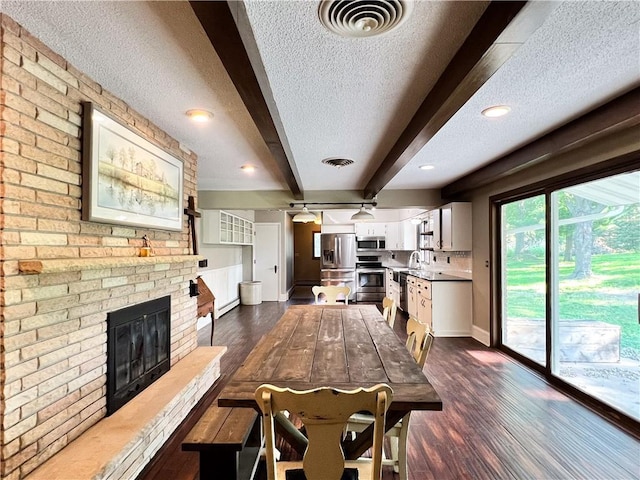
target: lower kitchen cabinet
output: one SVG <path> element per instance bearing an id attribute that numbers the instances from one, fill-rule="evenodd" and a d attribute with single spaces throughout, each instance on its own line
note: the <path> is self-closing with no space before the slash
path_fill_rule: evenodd
<path id="1" fill-rule="evenodd" d="M 406 287 L 407 291 L 407 313 L 411 316 L 418 318 L 418 291 L 417 286 L 418 278 L 411 276 L 407 276 L 407 283 Z"/>
<path id="2" fill-rule="evenodd" d="M 432 309 L 431 282 L 421 279 L 416 282 L 417 294 L 417 312 L 416 316 L 419 321 L 428 325 L 433 329 L 432 320 Z"/>
<path id="3" fill-rule="evenodd" d="M 416 286 L 415 311 L 414 316 L 421 322 L 431 324 L 435 337 L 464 337 L 472 335 L 472 281 L 429 281 L 414 277 L 408 277 L 408 290 L 409 288 L 409 279 L 413 278 Z"/>
<path id="4" fill-rule="evenodd" d="M 386 281 L 385 288 L 386 286 L 385 292 L 386 296 L 394 300 L 397 307 L 399 307 L 400 303 L 400 288 L 398 282 L 393 280 L 393 270 L 387 267 L 386 274 Z"/>
<path id="5" fill-rule="evenodd" d="M 444 282 L 431 282 L 432 286 L 432 316 L 434 335 L 444 337 L 472 336 L 472 285 L 470 281 L 446 281 Z"/>

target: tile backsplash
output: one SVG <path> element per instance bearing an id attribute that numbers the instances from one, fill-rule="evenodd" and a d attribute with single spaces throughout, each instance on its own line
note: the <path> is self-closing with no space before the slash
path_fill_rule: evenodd
<path id="1" fill-rule="evenodd" d="M 425 270 L 440 271 L 470 278 L 472 270 L 472 252 L 438 252 L 430 251 L 422 253 L 426 258 L 422 265 Z M 410 251 L 387 251 L 382 254 L 381 259 L 383 265 L 390 267 L 406 267 L 409 263 Z"/>

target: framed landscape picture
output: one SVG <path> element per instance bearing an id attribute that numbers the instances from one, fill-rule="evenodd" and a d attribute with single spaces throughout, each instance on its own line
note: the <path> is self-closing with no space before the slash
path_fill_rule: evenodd
<path id="1" fill-rule="evenodd" d="M 83 220 L 182 231 L 183 219 L 183 165 L 181 161 L 113 119 L 89 102 L 84 102 L 83 107 L 83 185 L 82 214 Z"/>

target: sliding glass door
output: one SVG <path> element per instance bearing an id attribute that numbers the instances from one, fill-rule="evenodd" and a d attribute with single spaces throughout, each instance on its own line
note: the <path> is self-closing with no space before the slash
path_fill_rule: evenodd
<path id="1" fill-rule="evenodd" d="M 545 195 L 538 195 L 501 205 L 501 266 L 502 302 L 501 306 L 502 330 L 502 344 L 524 356 L 540 364 L 544 364 L 546 357 L 546 324 L 545 320 L 546 300 L 545 204 Z"/>
<path id="2" fill-rule="evenodd" d="M 559 188 L 549 188 L 545 192 L 500 203 L 500 272 L 501 344 L 540 365 L 540 369 L 551 377 L 555 377 L 632 418 L 640 419 L 640 172 L 630 172 Z"/>
<path id="3" fill-rule="evenodd" d="M 551 194 L 552 276 L 552 357 L 551 373 L 590 395 L 640 421 L 640 332 L 638 303 L 640 291 L 640 171 L 610 177 L 557 190 Z"/>

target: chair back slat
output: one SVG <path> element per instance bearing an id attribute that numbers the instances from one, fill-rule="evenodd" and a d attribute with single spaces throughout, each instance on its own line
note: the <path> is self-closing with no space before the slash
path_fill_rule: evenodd
<path id="1" fill-rule="evenodd" d="M 397 306 L 395 302 L 392 298 L 388 297 L 384 297 L 382 301 L 383 312 L 383 316 L 391 328 L 395 327 L 394 326 L 397 308 Z"/>
<path id="2" fill-rule="evenodd" d="M 255 396 L 263 415 L 268 480 L 283 480 L 276 477 L 276 470 L 274 417 L 278 412 L 287 411 L 299 418 L 304 425 L 308 439 L 308 445 L 303 458 L 302 465 L 307 480 L 340 480 L 345 467 L 345 461 L 341 443 L 346 424 L 352 414 L 361 411 L 370 411 L 374 416 L 374 433 L 372 451 L 372 479 L 381 479 L 382 449 L 385 427 L 385 414 L 392 400 L 392 392 L 390 387 L 382 383 L 370 388 L 347 391 L 324 387 L 312 390 L 300 391 L 265 384 L 257 388 Z"/>
<path id="3" fill-rule="evenodd" d="M 325 299 L 325 303 L 329 305 L 333 305 L 338 304 L 338 300 L 340 296 L 343 296 L 345 304 L 348 304 L 348 299 L 351 292 L 350 287 L 346 286 L 313 286 L 312 291 L 315 297 L 315 303 L 319 305 L 319 297 L 322 293 Z"/>
<path id="4" fill-rule="evenodd" d="M 412 355 L 415 361 L 423 368 L 432 345 L 434 337 L 428 325 L 421 322 L 411 315 L 407 322 L 407 338 L 406 347 Z"/>

